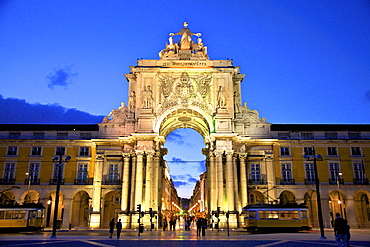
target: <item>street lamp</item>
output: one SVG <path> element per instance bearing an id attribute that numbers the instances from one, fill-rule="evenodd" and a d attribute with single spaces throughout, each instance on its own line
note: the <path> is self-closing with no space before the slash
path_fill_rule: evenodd
<path id="1" fill-rule="evenodd" d="M 336 178 L 337 179 L 338 193 L 338 202 L 339 206 L 340 214 L 343 215 L 342 212 L 342 203 L 340 195 L 341 195 L 340 190 L 340 176 L 342 176 L 342 174 L 343 173 L 339 172 Z"/>
<path id="2" fill-rule="evenodd" d="M 324 230 L 322 212 L 321 200 L 320 191 L 320 184 L 319 180 L 317 167 L 316 162 L 317 160 L 321 161 L 324 159 L 323 158 L 320 154 L 316 155 L 315 153 L 315 149 L 313 149 L 313 155 L 309 155 L 305 154 L 304 157 L 306 160 L 313 161 L 314 167 L 315 181 L 316 189 L 317 203 L 318 211 L 318 215 L 320 230 L 321 235 L 320 239 L 326 239 Z"/>
<path id="3" fill-rule="evenodd" d="M 27 173 L 25 173 L 28 179 L 28 183 L 27 194 L 28 199 L 29 198 L 31 204 L 31 201 L 32 203 L 30 196 L 29 197 L 30 186 L 31 181 L 30 176 L 31 175 L 28 171 Z M 23 201 L 26 203 L 26 200 Z"/>
<path id="4" fill-rule="evenodd" d="M 62 166 L 62 165 L 70 160 L 71 158 L 72 157 L 68 156 L 63 160 L 63 156 L 61 153 L 58 158 L 58 156 L 55 156 L 53 159 L 53 164 L 54 162 L 57 168 L 57 181 L 56 194 L 54 210 L 53 225 L 52 233 L 51 238 L 56 238 L 56 233 L 58 210 L 60 188 L 61 176 L 62 170 L 61 172 Z"/>

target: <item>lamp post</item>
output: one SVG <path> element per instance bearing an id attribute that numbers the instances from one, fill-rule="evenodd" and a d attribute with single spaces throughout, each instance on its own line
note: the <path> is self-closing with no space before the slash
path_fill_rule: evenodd
<path id="1" fill-rule="evenodd" d="M 32 201 L 29 195 L 30 188 L 31 178 L 30 180 L 31 174 L 32 173 L 27 172 L 26 175 L 28 179 L 28 183 L 27 194 L 28 199 L 29 198 L 31 204 Z M 26 202 L 26 200 L 23 201 Z"/>
<path id="2" fill-rule="evenodd" d="M 305 154 L 304 157 L 306 160 L 313 161 L 314 167 L 315 180 L 316 192 L 317 199 L 318 217 L 319 223 L 321 236 L 320 239 L 326 239 L 324 229 L 322 213 L 321 199 L 320 192 L 320 184 L 318 175 L 317 164 L 316 165 L 317 160 L 321 161 L 324 159 L 323 158 L 320 154 L 316 155 L 315 153 L 315 149 L 313 149 L 313 155 L 309 155 Z"/>
<path id="3" fill-rule="evenodd" d="M 68 156 L 63 160 L 63 156 L 61 153 L 58 158 L 58 156 L 55 156 L 53 159 L 53 164 L 54 162 L 57 168 L 57 181 L 56 194 L 54 210 L 53 222 L 53 226 L 51 238 L 56 238 L 57 216 L 58 217 L 59 198 L 60 188 L 62 168 L 62 165 L 70 160 L 71 158 L 72 157 Z"/>
<path id="4" fill-rule="evenodd" d="M 337 179 L 338 195 L 338 202 L 339 206 L 340 214 L 343 215 L 342 212 L 342 203 L 340 195 L 341 195 L 340 190 L 340 176 L 342 176 L 342 174 L 343 173 L 339 172 L 336 178 Z"/>

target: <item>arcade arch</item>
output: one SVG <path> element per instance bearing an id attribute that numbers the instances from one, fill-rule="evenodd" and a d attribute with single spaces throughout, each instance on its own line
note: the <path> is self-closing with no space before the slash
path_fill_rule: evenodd
<path id="1" fill-rule="evenodd" d="M 105 228 L 109 227 L 109 223 L 112 218 L 118 218 L 118 213 L 120 212 L 121 202 L 121 196 L 119 192 L 114 190 L 112 191 L 107 192 L 103 198 L 102 221 L 102 227 Z"/>
<path id="2" fill-rule="evenodd" d="M 290 191 L 285 191 L 281 192 L 281 193 L 279 197 L 280 203 L 281 205 L 290 204 L 296 203 L 296 199 L 294 194 Z"/>
<path id="3" fill-rule="evenodd" d="M 71 221 L 72 227 L 88 227 L 89 221 L 89 213 L 90 207 L 89 209 L 90 202 L 90 198 L 87 192 L 85 191 L 79 191 L 73 196 L 72 205 L 72 214 Z"/>
<path id="4" fill-rule="evenodd" d="M 370 195 L 368 191 L 365 191 L 361 190 L 357 192 L 356 193 L 354 197 L 355 203 L 355 215 L 358 225 L 358 227 L 370 227 L 370 202 L 369 204 Z"/>

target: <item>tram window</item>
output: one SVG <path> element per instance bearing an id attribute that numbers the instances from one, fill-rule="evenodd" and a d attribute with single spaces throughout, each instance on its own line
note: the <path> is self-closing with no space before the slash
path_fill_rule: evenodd
<path id="1" fill-rule="evenodd" d="M 37 213 L 37 218 L 43 218 L 44 216 L 44 211 L 40 210 L 38 210 Z"/>
<path id="2" fill-rule="evenodd" d="M 307 211 L 301 211 L 301 217 L 304 218 L 308 218 L 307 215 Z"/>
<path id="3" fill-rule="evenodd" d="M 25 219 L 26 217 L 26 211 L 19 211 L 19 219 Z"/>
<path id="4" fill-rule="evenodd" d="M 32 219 L 37 217 L 37 212 L 35 211 L 29 211 L 29 219 Z"/>
<path id="5" fill-rule="evenodd" d="M 256 218 L 256 211 L 249 211 L 249 218 Z"/>
<path id="6" fill-rule="evenodd" d="M 260 219 L 278 219 L 278 215 L 277 211 L 259 211 Z"/>
<path id="7" fill-rule="evenodd" d="M 19 217 L 19 211 L 13 211 L 13 214 L 12 219 L 18 219 Z"/>
<path id="8" fill-rule="evenodd" d="M 5 211 L 0 211 L 0 220 L 3 220 L 5 216 Z"/>
<path id="9" fill-rule="evenodd" d="M 12 212 L 14 211 L 6 211 L 5 214 L 5 219 L 11 219 L 12 217 Z"/>

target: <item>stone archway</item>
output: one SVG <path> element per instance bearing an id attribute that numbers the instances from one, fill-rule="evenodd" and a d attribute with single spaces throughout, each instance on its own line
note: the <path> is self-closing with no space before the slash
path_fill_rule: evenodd
<path id="1" fill-rule="evenodd" d="M 249 204 L 264 204 L 266 199 L 265 198 L 265 197 L 262 192 L 254 190 L 249 193 Z"/>
<path id="2" fill-rule="evenodd" d="M 80 227 L 88 227 L 89 223 L 89 210 L 90 210 L 89 206 L 89 202 L 90 198 L 87 192 L 85 191 L 79 191 L 73 196 L 72 205 L 72 212 L 71 223 L 73 228 Z"/>
<path id="3" fill-rule="evenodd" d="M 25 192 L 22 197 L 23 199 L 21 200 L 27 203 L 35 203 L 39 202 L 40 198 L 40 196 L 38 192 L 33 190 L 32 190 Z"/>
<path id="4" fill-rule="evenodd" d="M 346 197 L 344 193 L 342 191 L 338 190 L 335 190 L 330 192 L 329 197 L 330 217 L 332 224 L 334 224 L 335 217 L 336 213 L 339 213 L 343 218 L 347 218 L 346 207 Z"/>
<path id="5" fill-rule="evenodd" d="M 368 192 L 366 191 L 358 191 L 355 195 L 355 214 L 358 227 L 366 227 L 366 228 L 370 227 L 370 197 Z"/>
<path id="6" fill-rule="evenodd" d="M 280 205 L 292 204 L 296 203 L 296 198 L 294 194 L 290 191 L 285 191 L 281 192 L 281 193 L 279 197 L 280 201 Z"/>
<path id="7" fill-rule="evenodd" d="M 111 191 L 105 194 L 103 201 L 103 207 L 102 211 L 103 211 L 102 223 L 102 227 L 105 228 L 109 227 L 109 223 L 112 218 L 115 218 L 116 221 L 118 217 L 118 213 L 120 212 L 121 204 L 121 196 L 119 192 L 117 191 Z"/>

